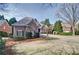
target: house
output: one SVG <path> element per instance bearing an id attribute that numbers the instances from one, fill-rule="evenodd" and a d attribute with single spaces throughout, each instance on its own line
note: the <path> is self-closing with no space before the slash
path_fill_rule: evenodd
<path id="1" fill-rule="evenodd" d="M 6 20 L 0 20 L 0 31 L 7 32 L 7 33 L 11 33 L 11 27 Z"/>
<path id="2" fill-rule="evenodd" d="M 47 25 L 42 25 L 41 23 L 41 33 L 47 33 L 47 31 L 50 33 L 52 33 L 53 27 L 53 25 L 52 25 L 48 27 Z"/>
<path id="3" fill-rule="evenodd" d="M 17 22 L 13 24 L 12 25 L 12 29 L 13 37 L 26 37 L 26 32 L 32 32 L 33 36 L 34 34 L 34 32 L 39 32 L 40 30 L 40 25 L 38 21 L 37 20 L 37 19 L 30 17 L 24 17 L 24 18 Z"/>
<path id="4" fill-rule="evenodd" d="M 75 26 L 76 30 L 79 31 L 79 21 L 78 21 Z"/>
<path id="5" fill-rule="evenodd" d="M 70 25 L 66 23 L 62 23 L 63 32 L 71 32 L 72 30 Z"/>
<path id="6" fill-rule="evenodd" d="M 71 32 L 71 26 L 69 24 L 65 23 L 60 23 L 62 24 L 63 32 Z M 41 29 L 41 33 L 46 33 L 47 31 L 47 26 L 46 25 L 42 25 Z M 48 29 L 50 28 L 52 30 L 50 32 L 54 34 L 58 33 L 55 31 L 53 31 L 54 27 L 53 23 Z"/>
<path id="7" fill-rule="evenodd" d="M 41 33 L 46 33 L 48 31 L 45 29 L 49 28 L 45 25 L 42 25 L 41 23 Z"/>

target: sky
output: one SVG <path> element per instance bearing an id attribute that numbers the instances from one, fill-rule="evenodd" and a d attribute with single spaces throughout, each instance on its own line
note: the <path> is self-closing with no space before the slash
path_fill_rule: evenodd
<path id="1" fill-rule="evenodd" d="M 25 17 L 31 17 L 35 18 L 40 22 L 46 19 L 47 18 L 49 18 L 50 23 L 52 24 L 57 20 L 58 20 L 56 16 L 57 13 L 59 9 L 59 5 L 55 4 L 49 5 L 51 4 L 48 4 L 44 3 L 46 4 L 42 3 L 10 3 L 6 4 L 0 4 L 0 14 L 5 16 L 5 18 L 9 20 L 10 18 L 15 17 L 17 21 L 18 21 Z"/>

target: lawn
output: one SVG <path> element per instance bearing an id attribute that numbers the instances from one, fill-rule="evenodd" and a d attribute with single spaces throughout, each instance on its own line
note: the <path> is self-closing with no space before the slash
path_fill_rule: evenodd
<path id="1" fill-rule="evenodd" d="M 10 45 L 10 44 L 13 46 L 10 47 L 11 51 L 10 54 L 21 55 L 77 55 L 78 54 L 79 56 L 79 36 L 73 36 L 75 37 L 69 36 L 51 36 L 53 37 L 48 38 L 50 37 L 46 38 L 41 38 L 31 39 L 20 41 L 14 41 L 10 42 L 10 41 L 6 43 Z M 8 53 L 10 51 L 9 49 Z"/>

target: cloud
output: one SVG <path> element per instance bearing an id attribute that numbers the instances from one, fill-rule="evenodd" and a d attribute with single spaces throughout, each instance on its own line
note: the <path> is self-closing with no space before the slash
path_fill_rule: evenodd
<path id="1" fill-rule="evenodd" d="M 51 4 L 52 6 L 51 8 L 50 4 L 44 4 L 43 6 L 43 3 L 11 3 L 13 4 L 9 3 L 11 4 L 0 4 L 1 8 L 0 6 L 0 14 L 6 15 L 4 16 L 9 19 L 12 17 L 16 17 L 17 19 L 18 20 L 19 20 L 24 17 L 28 16 L 36 18 L 40 21 L 44 20 L 46 18 L 50 18 L 48 19 L 52 22 L 55 20 L 51 20 L 55 17 L 54 16 L 58 9 L 56 8 L 58 8 L 57 5 L 58 4 Z M 4 6 L 5 6 L 5 7 L 4 8 Z M 2 11 L 1 12 L 1 10 L 2 10 Z"/>

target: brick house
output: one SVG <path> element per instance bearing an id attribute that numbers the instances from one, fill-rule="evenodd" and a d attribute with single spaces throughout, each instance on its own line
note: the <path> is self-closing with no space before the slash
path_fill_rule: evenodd
<path id="1" fill-rule="evenodd" d="M 7 32 L 7 33 L 11 33 L 11 27 L 6 20 L 0 20 L 0 31 Z"/>
<path id="2" fill-rule="evenodd" d="M 71 32 L 71 30 L 72 30 L 70 25 L 66 23 L 62 23 L 63 31 L 64 32 Z"/>

